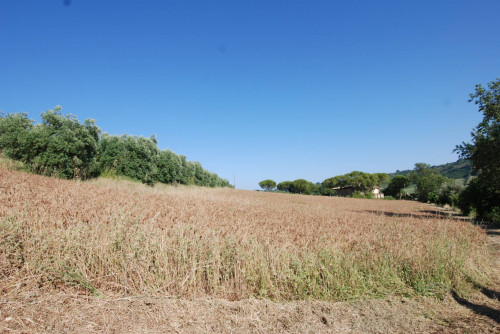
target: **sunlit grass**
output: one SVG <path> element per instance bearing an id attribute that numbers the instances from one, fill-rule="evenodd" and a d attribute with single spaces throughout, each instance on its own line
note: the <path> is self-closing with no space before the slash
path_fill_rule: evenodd
<path id="1" fill-rule="evenodd" d="M 140 294 L 188 297 L 211 296 L 232 299 L 256 297 L 284 300 L 311 299 L 346 300 L 394 295 L 440 295 L 452 288 L 461 291 L 487 279 L 484 273 L 488 271 L 486 239 L 484 232 L 470 223 L 431 215 L 418 203 L 402 201 L 382 201 L 264 193 L 223 189 L 160 186 L 150 187 L 134 182 L 101 179 L 90 182 L 66 181 L 0 169 L 0 241 L 0 260 L 1 280 L 5 292 L 21 289 L 62 289 L 97 295 L 135 295 Z"/>

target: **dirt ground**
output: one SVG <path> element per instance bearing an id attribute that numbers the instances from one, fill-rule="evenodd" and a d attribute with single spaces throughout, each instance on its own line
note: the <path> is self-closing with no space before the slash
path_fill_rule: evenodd
<path id="1" fill-rule="evenodd" d="M 445 333 L 500 333 L 500 284 L 498 280 L 487 287 L 479 287 L 480 291 L 464 299 L 451 292 L 442 300 L 431 298 L 410 299 L 395 298 L 333 303 L 329 302 L 309 301 L 278 303 L 267 300 L 250 299 L 238 301 L 205 298 L 192 300 L 169 298 L 128 297 L 124 298 L 102 298 L 60 293 L 56 295 L 39 295 L 26 293 L 11 297 L 0 297 L 0 333 L 194 333 L 214 332 L 219 333 Z M 497 262 L 496 268 L 500 275 L 500 228 L 489 228 L 487 232 L 497 256 L 491 260 Z"/>

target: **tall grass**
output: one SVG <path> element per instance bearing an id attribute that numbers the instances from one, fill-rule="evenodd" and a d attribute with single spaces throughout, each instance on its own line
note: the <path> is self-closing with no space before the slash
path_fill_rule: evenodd
<path id="1" fill-rule="evenodd" d="M 211 296 L 237 300 L 251 296 L 281 300 L 309 299 L 344 300 L 392 295 L 438 295 L 452 288 L 461 290 L 485 279 L 487 249 L 483 230 L 464 222 L 421 215 L 417 204 L 394 201 L 370 201 L 255 193 L 225 189 L 167 188 L 151 188 L 136 184 L 116 183 L 106 180 L 100 185 L 58 180 L 0 170 L 0 198 L 4 204 L 0 209 L 0 283 L 5 294 L 25 289 L 56 289 L 98 295 L 135 295 L 140 294 L 188 297 Z M 395 216 L 372 213 L 375 207 L 382 213 L 412 213 L 416 216 Z"/>

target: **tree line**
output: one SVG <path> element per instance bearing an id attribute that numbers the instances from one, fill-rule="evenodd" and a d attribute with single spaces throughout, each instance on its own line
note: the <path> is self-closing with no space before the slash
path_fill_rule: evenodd
<path id="1" fill-rule="evenodd" d="M 185 156 L 176 154 L 170 150 L 162 150 L 158 148 L 158 141 L 154 135 L 149 138 L 126 135 L 119 136 L 102 133 L 94 120 L 88 119 L 82 123 L 75 116 L 70 114 L 64 116 L 60 113 L 62 107 L 58 106 L 41 114 L 41 122 L 36 124 L 26 113 L 15 113 L 0 115 L 0 149 L 5 156 L 23 162 L 26 169 L 34 173 L 68 179 L 89 179 L 100 175 L 115 176 L 124 176 L 151 185 L 157 182 L 172 184 L 178 184 L 214 187 L 230 187 L 229 181 L 221 178 L 216 174 L 203 169 L 199 162 L 187 161 Z"/>
<path id="2" fill-rule="evenodd" d="M 460 196 L 466 188 L 464 182 L 445 177 L 435 168 L 425 163 L 416 163 L 414 169 L 406 175 L 396 175 L 392 177 L 385 173 L 367 173 L 359 171 L 354 171 L 350 173 L 329 178 L 320 183 L 313 183 L 303 179 L 292 181 L 285 181 L 278 183 L 269 179 L 259 182 L 260 187 L 267 191 L 276 191 L 297 194 L 332 196 L 344 196 L 360 198 L 375 198 L 371 191 L 375 187 L 381 188 L 386 199 L 407 199 L 444 205 L 446 204 L 457 207 L 464 202 Z M 353 191 L 346 196 L 345 188 L 349 188 Z M 413 187 L 414 191 L 409 192 L 408 187 Z"/>
<path id="3" fill-rule="evenodd" d="M 259 184 L 264 190 L 269 191 L 276 189 L 282 192 L 312 195 L 316 195 L 333 196 L 338 195 L 341 188 L 350 187 L 354 188 L 354 196 L 363 197 L 372 197 L 369 192 L 373 187 L 384 185 L 389 181 L 389 175 L 382 173 L 377 173 L 371 174 L 358 171 L 354 171 L 350 173 L 329 178 L 320 183 L 313 183 L 304 179 L 298 179 L 294 181 L 284 181 L 277 184 L 272 180 L 262 180 Z"/>
<path id="4" fill-rule="evenodd" d="M 348 186 L 353 187 L 359 194 L 376 186 L 382 186 L 385 197 L 412 199 L 439 204 L 448 204 L 459 208 L 466 215 L 473 214 L 477 220 L 487 223 L 500 223 L 500 78 L 487 84 L 487 89 L 481 85 L 476 85 L 474 93 L 470 94 L 469 102 L 474 102 L 478 107 L 478 111 L 483 114 L 483 119 L 471 132 L 471 142 L 465 142 L 456 146 L 455 150 L 463 160 L 460 167 L 460 173 L 467 172 L 464 183 L 443 176 L 437 168 L 425 163 L 417 163 L 412 171 L 404 171 L 403 175 L 395 175 L 389 180 L 389 175 L 382 173 L 370 174 L 356 171 L 343 175 L 330 178 L 316 184 L 302 179 L 291 181 L 285 181 L 278 184 L 272 180 L 265 180 L 258 184 L 264 189 L 270 191 L 276 187 L 279 191 L 294 193 L 326 195 L 337 195 L 337 189 Z M 415 190 L 413 195 L 404 190 L 410 185 L 414 186 Z M 457 172 L 442 168 L 449 173 Z"/>

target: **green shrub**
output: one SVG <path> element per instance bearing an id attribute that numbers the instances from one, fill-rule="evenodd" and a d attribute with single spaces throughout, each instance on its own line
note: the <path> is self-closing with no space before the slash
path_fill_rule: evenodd
<path id="1" fill-rule="evenodd" d="M 368 191 L 368 192 L 365 193 L 364 198 L 369 199 L 375 199 L 375 195 L 372 193 Z"/>
<path id="2" fill-rule="evenodd" d="M 213 187 L 229 187 L 230 183 L 216 174 L 203 169 L 200 163 L 187 161 L 185 156 L 178 155 L 168 150 L 164 151 L 160 150 L 157 145 L 158 141 L 154 135 L 149 138 L 123 135 L 117 136 L 106 134 L 102 135 L 94 120 L 88 119 L 81 124 L 74 115 L 69 114 L 65 116 L 61 115 L 62 107 L 58 106 L 42 114 L 42 123 L 36 124 L 24 113 L 0 115 L 0 149 L 6 157 L 22 162 L 27 170 L 40 174 L 70 179 L 72 178 L 85 179 L 101 174 L 107 177 L 126 177 L 143 182 L 148 185 L 152 185 L 156 182 L 188 184 Z"/>
<path id="3" fill-rule="evenodd" d="M 27 119 L 27 114 L 11 114 L 0 118 L 0 145 L 8 157 L 22 161 L 31 170 L 36 173 L 64 178 L 79 178 L 84 179 L 94 176 L 96 171 L 95 160 L 100 131 L 93 120 L 88 119 L 81 123 L 77 120 L 75 116 L 70 114 L 62 117 L 59 105 L 52 110 L 42 113 L 42 123 L 34 125 L 32 121 Z"/>
<path id="4" fill-rule="evenodd" d="M 363 194 L 359 191 L 354 191 L 352 195 L 352 198 L 365 198 L 365 195 Z"/>
<path id="5" fill-rule="evenodd" d="M 439 201 L 439 195 L 435 192 L 432 191 L 427 194 L 427 200 L 432 203 L 438 203 Z"/>
<path id="6" fill-rule="evenodd" d="M 469 184 L 465 189 L 458 197 L 458 206 L 464 215 L 470 215 L 473 211 L 479 219 L 488 223 L 500 223 L 500 201 L 498 193 L 491 189 L 491 185 L 482 179 L 476 178 L 469 182 Z"/>

